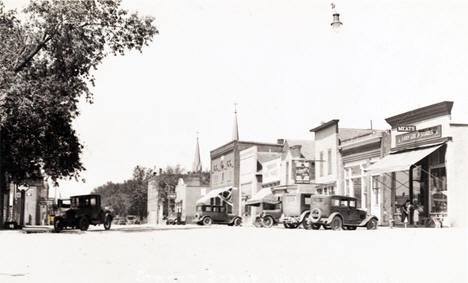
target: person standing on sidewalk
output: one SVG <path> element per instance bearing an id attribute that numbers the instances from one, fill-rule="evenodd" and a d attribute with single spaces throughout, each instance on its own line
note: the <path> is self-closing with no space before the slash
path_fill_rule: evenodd
<path id="1" fill-rule="evenodd" d="M 405 200 L 407 201 L 400 207 L 401 217 L 401 222 L 404 223 L 405 223 L 405 220 L 408 221 L 407 218 L 409 214 L 409 210 L 408 209 L 410 202 L 409 200 Z"/>

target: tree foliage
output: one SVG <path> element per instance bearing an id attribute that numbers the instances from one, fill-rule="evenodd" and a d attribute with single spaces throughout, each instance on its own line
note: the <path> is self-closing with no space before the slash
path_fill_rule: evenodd
<path id="1" fill-rule="evenodd" d="M 33 0 L 21 14 L 16 11 L 7 11 L 0 0 L 0 81 L 1 171 L 8 171 L 10 179 L 18 183 L 27 178 L 36 177 L 41 171 L 54 180 L 69 177 L 79 178 L 79 173 L 84 167 L 79 157 L 83 148 L 71 123 L 79 114 L 77 105 L 80 98 L 84 97 L 91 103 L 93 96 L 90 88 L 95 81 L 92 71 L 97 68 L 104 58 L 109 55 L 122 55 L 129 50 L 142 50 L 143 46 L 148 45 L 157 32 L 152 18 L 131 14 L 120 7 L 121 0 L 76 0 L 72 1 L 54 0 Z"/>
<path id="2" fill-rule="evenodd" d="M 160 203 L 167 212 L 168 194 L 173 193 L 178 182 L 184 173 L 183 169 L 178 165 L 174 167 L 168 166 L 165 170 L 161 170 L 157 175 L 154 170 L 140 166 L 136 166 L 133 171 L 133 178 L 122 183 L 114 183 L 110 182 L 93 190 L 93 193 L 100 194 L 104 206 L 112 207 L 114 213 L 121 216 L 132 215 L 137 215 L 141 218 L 147 217 L 147 207 L 148 183 L 153 177 L 158 183 L 158 190 Z"/>

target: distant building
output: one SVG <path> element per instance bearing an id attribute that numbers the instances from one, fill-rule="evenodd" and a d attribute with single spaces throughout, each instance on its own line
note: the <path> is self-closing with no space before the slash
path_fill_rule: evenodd
<path id="1" fill-rule="evenodd" d="M 240 169 L 241 157 L 240 152 L 251 147 L 255 147 L 255 153 L 252 153 L 252 156 L 248 157 L 249 153 L 245 154 L 243 158 L 251 158 L 252 160 L 247 162 L 250 164 L 251 168 L 245 170 L 256 172 L 256 161 L 254 160 L 258 154 L 269 153 L 277 153 L 281 152 L 283 144 L 242 141 L 239 140 L 239 136 L 237 120 L 237 110 L 235 113 L 233 133 L 232 141 L 211 151 L 210 154 L 211 160 L 210 183 L 211 189 L 224 188 L 232 188 L 233 213 L 237 215 L 242 215 L 243 210 L 242 203 L 242 194 L 240 176 Z M 246 182 L 244 188 L 244 194 L 251 191 L 251 186 L 256 186 L 255 184 Z"/>
<path id="2" fill-rule="evenodd" d="M 196 201 L 210 191 L 209 182 L 210 184 L 209 177 L 210 177 L 209 172 L 197 172 L 193 173 L 190 173 L 186 175 L 179 179 L 179 183 L 175 189 L 176 194 L 175 205 L 175 212 L 181 216 L 181 219 L 187 223 L 191 223 L 192 220 L 196 212 Z"/>
<path id="3" fill-rule="evenodd" d="M 48 224 L 48 216 L 52 204 L 49 197 L 49 185 L 42 179 L 35 179 L 33 180 L 25 180 L 25 185 L 19 186 L 12 184 L 9 185 L 9 189 L 6 201 L 5 222 L 8 223 L 15 223 L 18 225 L 43 225 Z"/>

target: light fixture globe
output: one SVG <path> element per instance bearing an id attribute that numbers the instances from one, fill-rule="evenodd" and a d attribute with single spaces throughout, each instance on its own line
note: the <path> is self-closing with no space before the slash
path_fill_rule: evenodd
<path id="1" fill-rule="evenodd" d="M 343 24 L 340 20 L 339 18 L 340 14 L 335 12 L 333 15 L 333 20 L 331 24 L 332 27 L 335 32 L 338 32 Z"/>

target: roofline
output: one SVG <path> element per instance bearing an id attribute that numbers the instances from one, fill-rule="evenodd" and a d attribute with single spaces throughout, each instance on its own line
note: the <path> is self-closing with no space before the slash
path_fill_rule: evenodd
<path id="1" fill-rule="evenodd" d="M 367 129 L 364 130 L 373 130 L 373 132 L 368 133 L 357 136 L 350 138 L 345 139 L 341 139 L 342 142 L 346 142 L 351 141 L 351 140 L 361 138 L 370 135 L 379 134 L 379 137 L 381 137 L 385 131 L 383 130 Z"/>
<path id="2" fill-rule="evenodd" d="M 450 123 L 450 126 L 461 127 L 468 127 L 468 124 L 464 123 Z"/>
<path id="3" fill-rule="evenodd" d="M 211 153 L 215 151 L 223 148 L 224 147 L 237 142 L 238 143 L 248 144 L 257 145 L 263 145 L 274 146 L 283 147 L 283 144 L 273 143 L 260 142 L 244 141 L 233 140 L 229 142 L 214 149 L 209 152 Z"/>
<path id="4" fill-rule="evenodd" d="M 310 132 L 316 132 L 331 126 L 336 124 L 337 125 L 339 121 L 339 119 L 333 119 L 314 128 L 310 129 Z"/>
<path id="5" fill-rule="evenodd" d="M 450 115 L 453 105 L 454 101 L 445 101 L 433 104 L 423 107 L 415 109 L 396 115 L 390 117 L 385 119 L 386 122 L 392 126 L 392 128 L 396 127 L 400 122 L 409 123 L 416 122 L 444 115 Z"/>

